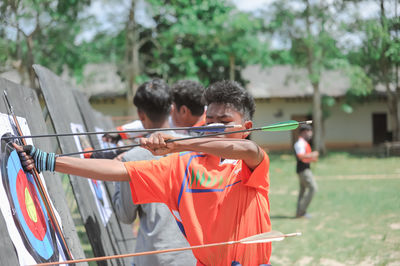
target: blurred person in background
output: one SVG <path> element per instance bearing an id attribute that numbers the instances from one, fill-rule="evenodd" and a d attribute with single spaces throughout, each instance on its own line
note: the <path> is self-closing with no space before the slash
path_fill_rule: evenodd
<path id="1" fill-rule="evenodd" d="M 171 214 L 169 209 L 164 203 L 151 203 L 138 205 L 133 203 L 129 182 L 115 182 L 115 193 L 113 197 L 113 203 L 115 207 L 116 215 L 120 221 L 131 225 L 139 215 L 140 223 L 135 252 L 139 252 L 188 246 L 188 243 L 181 233 L 175 220 Z M 135 94 L 133 102 L 137 109 L 139 120 L 145 129 L 160 128 L 169 128 L 168 118 L 170 113 L 172 99 L 168 85 L 163 80 L 155 79 L 141 85 Z M 135 257 L 134 262 L 134 266 L 141 266 L 150 265 L 154 266 L 169 265 L 195 265 L 196 261 L 191 250 L 177 253 L 169 253 Z M 136 147 L 123 154 L 122 161 L 131 161 L 154 160 L 161 158 L 163 156 L 155 156 L 148 150 L 141 147 Z M 165 133 L 175 136 L 177 136 L 172 130 Z"/>
<path id="2" fill-rule="evenodd" d="M 205 106 L 203 98 L 203 93 L 205 88 L 199 83 L 194 81 L 186 80 L 180 80 L 173 85 L 171 89 L 173 101 L 170 120 L 171 126 L 176 127 L 190 127 L 205 126 Z"/>
<path id="3" fill-rule="evenodd" d="M 171 89 L 172 99 L 172 106 L 170 115 L 168 120 L 171 127 L 190 127 L 205 126 L 205 106 L 203 98 L 204 86 L 195 81 L 185 80 L 180 80 L 173 85 Z M 120 140 L 137 138 L 145 135 L 142 133 L 138 133 L 122 132 L 118 134 L 106 134 L 102 137 L 104 141 L 117 144 Z M 140 119 L 117 127 L 117 131 L 136 130 L 140 130 L 145 129 Z M 194 132 L 186 131 L 180 133 L 193 135 L 198 133 Z"/>
<path id="4" fill-rule="evenodd" d="M 294 145 L 297 163 L 296 169 L 299 179 L 300 189 L 298 198 L 296 214 L 296 218 L 311 218 L 311 216 L 307 213 L 307 209 L 314 195 L 318 188 L 316 182 L 313 177 L 312 172 L 310 168 L 310 163 L 318 160 L 319 155 L 318 151 L 312 151 L 309 141 L 311 141 L 313 133 L 312 128 L 310 125 L 305 124 L 300 126 L 299 131 L 299 137 L 297 141 Z"/>

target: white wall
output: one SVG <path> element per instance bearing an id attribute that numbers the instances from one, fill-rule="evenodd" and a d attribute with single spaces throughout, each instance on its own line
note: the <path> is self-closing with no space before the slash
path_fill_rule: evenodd
<path id="1" fill-rule="evenodd" d="M 344 113 L 340 108 L 340 104 L 336 104 L 331 110 L 331 116 L 325 121 L 325 142 L 328 147 L 335 147 L 339 148 L 344 147 L 368 147 L 372 146 L 372 113 L 388 113 L 385 101 L 374 101 L 372 102 L 355 106 L 353 113 L 349 114 Z M 288 101 L 284 99 L 272 99 L 268 102 L 264 101 L 257 101 L 256 110 L 254 118 L 254 126 L 262 126 L 277 122 L 290 120 L 293 115 L 304 115 L 311 114 L 312 110 L 312 104 L 311 100 L 307 101 L 306 100 Z M 292 132 L 253 132 L 252 139 L 262 146 L 272 149 L 291 149 Z M 281 117 L 273 116 L 280 113 Z M 390 130 L 390 124 L 387 129 Z"/>

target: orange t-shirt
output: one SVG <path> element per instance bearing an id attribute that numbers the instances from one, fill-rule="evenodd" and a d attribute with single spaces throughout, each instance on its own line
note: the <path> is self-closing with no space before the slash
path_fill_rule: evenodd
<path id="1" fill-rule="evenodd" d="M 269 157 L 264 152 L 264 159 L 252 173 L 242 160 L 222 160 L 218 157 L 207 154 L 192 152 L 183 152 L 164 157 L 157 161 L 126 162 L 125 166 L 131 178 L 130 184 L 134 203 L 139 204 L 154 202 L 165 203 L 170 209 L 184 235 L 192 246 L 197 245 L 237 240 L 260 233 L 269 232 L 271 229 L 268 194 L 269 190 Z M 271 252 L 271 243 L 263 243 L 259 244 L 240 244 L 192 250 L 198 261 L 198 265 L 232 265 L 232 262 L 237 262 L 244 266 L 265 264 L 269 263 Z"/>

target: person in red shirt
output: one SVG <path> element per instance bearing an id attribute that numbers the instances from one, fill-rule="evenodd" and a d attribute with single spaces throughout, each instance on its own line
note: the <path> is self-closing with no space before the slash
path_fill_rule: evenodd
<path id="1" fill-rule="evenodd" d="M 301 125 L 299 129 L 299 136 L 298 140 L 294 145 L 296 156 L 297 163 L 296 170 L 299 178 L 300 188 L 297 205 L 296 218 L 310 218 L 310 215 L 306 212 L 308 207 L 312 200 L 313 196 L 317 190 L 317 185 L 313 177 L 310 167 L 310 163 L 318 160 L 319 155 L 318 151 L 312 151 L 309 141 L 311 140 L 313 132 L 312 131 L 312 127 L 309 125 Z"/>
<path id="2" fill-rule="evenodd" d="M 148 138 L 140 138 L 140 144 L 156 155 L 175 154 L 162 158 L 158 161 L 120 162 L 114 160 L 90 159 L 83 159 L 68 157 L 57 157 L 54 163 L 40 164 L 51 166 L 41 170 L 54 169 L 59 172 L 111 181 L 130 181 L 133 201 L 137 204 L 153 202 L 161 202 L 167 205 L 176 219 L 181 230 L 191 245 L 196 245 L 235 240 L 254 235 L 271 231 L 269 199 L 269 160 L 267 154 L 255 143 L 246 139 L 248 132 L 241 132 L 222 136 L 196 139 L 189 139 L 176 142 L 165 142 L 173 137 L 160 133 L 153 134 Z M 255 105 L 252 96 L 235 81 L 220 81 L 209 86 L 203 94 L 208 107 L 206 117 L 207 124 L 222 123 L 227 125 L 240 124 L 244 128 L 251 128 Z M 256 266 L 269 264 L 271 252 L 271 243 L 241 244 L 193 250 L 198 265 L 220 265 L 224 266 L 237 265 Z M 27 170 L 32 169 L 34 161 L 31 156 L 27 156 L 21 147 L 16 146 Z M 32 153 L 25 145 L 24 150 L 36 158 L 36 151 Z M 48 155 L 39 155 L 45 160 Z"/>

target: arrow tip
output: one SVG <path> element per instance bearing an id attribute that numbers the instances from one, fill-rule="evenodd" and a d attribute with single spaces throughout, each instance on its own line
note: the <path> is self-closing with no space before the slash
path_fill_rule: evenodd
<path id="1" fill-rule="evenodd" d="M 291 237 L 300 236 L 303 234 L 300 232 L 296 232 L 294 233 L 286 234 L 285 237 Z"/>
<path id="2" fill-rule="evenodd" d="M 308 120 L 304 122 L 307 124 L 312 124 L 313 122 L 313 120 Z"/>

